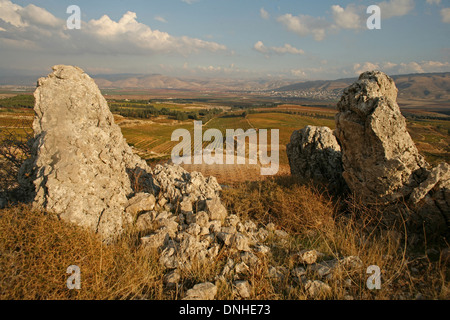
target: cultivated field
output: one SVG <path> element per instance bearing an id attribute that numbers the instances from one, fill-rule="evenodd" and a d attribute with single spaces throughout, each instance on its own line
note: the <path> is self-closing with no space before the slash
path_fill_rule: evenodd
<path id="1" fill-rule="evenodd" d="M 268 129 L 268 149 L 270 154 L 271 129 L 279 129 L 279 152 L 280 164 L 279 175 L 289 174 L 289 168 L 285 145 L 289 143 L 292 132 L 308 125 L 335 127 L 334 116 L 336 112 L 335 108 L 323 106 L 305 106 L 293 104 L 280 104 L 274 107 L 267 106 L 248 109 L 241 109 L 229 107 L 238 101 L 239 97 L 220 96 L 216 99 L 208 100 L 202 96 L 196 100 L 191 92 L 188 97 L 179 96 L 169 99 L 162 99 L 163 92 L 156 96 L 143 95 L 138 92 L 132 95 L 106 95 L 111 108 L 118 107 L 122 110 L 144 110 L 151 105 L 158 110 L 164 109 L 180 113 L 190 113 L 215 108 L 222 110 L 211 119 L 203 120 L 203 132 L 209 129 L 219 129 L 224 137 L 222 141 L 203 142 L 202 147 L 206 148 L 210 143 L 219 148 L 225 148 L 226 129 L 255 129 L 257 133 L 261 129 Z M 172 149 L 181 142 L 170 140 L 175 129 L 186 129 L 191 133 L 192 141 L 185 141 L 190 147 L 192 154 L 194 149 L 193 119 L 179 121 L 168 115 L 161 115 L 145 119 L 121 116 L 115 113 L 115 121 L 121 127 L 123 135 L 135 152 L 150 163 L 156 163 L 170 161 Z M 433 164 L 443 161 L 450 162 L 450 121 L 440 118 L 436 119 L 420 118 L 420 116 L 432 117 L 437 114 L 413 109 L 410 104 L 406 109 L 408 114 L 412 113 L 412 118 L 408 117 L 408 129 L 422 154 Z M 22 138 L 30 133 L 34 114 L 31 102 L 23 103 L 29 98 L 18 96 L 19 106 L 14 107 L 12 95 L 7 95 L 5 100 L 0 100 L 0 129 L 2 135 L 11 132 Z M 261 164 L 251 165 L 247 161 L 245 165 L 216 165 L 198 164 L 182 165 L 189 171 L 199 171 L 206 175 L 216 176 L 220 183 L 227 184 L 238 182 L 264 179 L 260 174 Z M 246 157 L 249 150 L 248 139 L 246 139 Z M 2 101 L 7 101 L 6 106 L 2 106 Z"/>

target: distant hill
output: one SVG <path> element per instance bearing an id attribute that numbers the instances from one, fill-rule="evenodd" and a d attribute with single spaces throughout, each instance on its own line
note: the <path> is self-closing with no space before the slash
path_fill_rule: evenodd
<path id="1" fill-rule="evenodd" d="M 394 80 L 399 90 L 399 98 L 410 99 L 429 99 L 450 101 L 450 72 L 446 73 L 437 73 L 417 74 L 397 75 L 391 76 Z M 309 81 L 297 83 L 275 89 L 276 92 L 299 91 L 318 91 L 322 90 L 331 91 L 341 91 L 353 83 L 358 78 L 346 78 L 348 79 L 343 79 L 324 81 Z"/>
<path id="2" fill-rule="evenodd" d="M 242 79 L 209 78 L 203 79 L 196 79 L 176 77 L 166 76 L 158 74 L 150 75 L 131 75 L 127 77 L 127 75 L 98 75 L 93 77 L 99 87 L 103 89 L 163 89 L 194 90 L 218 90 L 237 91 L 272 90 L 292 83 L 294 81 L 284 80 L 276 80 L 258 79 L 254 80 Z"/>
<path id="3" fill-rule="evenodd" d="M 331 92 L 333 100 L 341 95 L 343 90 L 354 82 L 358 78 L 350 78 L 334 80 L 327 80 L 296 82 L 292 80 L 254 79 L 197 78 L 174 77 L 157 74 L 100 74 L 98 75 L 91 75 L 101 89 L 122 89 L 127 90 L 138 89 L 142 90 L 151 89 L 170 89 L 200 91 L 207 90 L 230 91 L 273 91 L 282 95 L 291 91 L 309 92 L 313 97 L 315 92 Z M 391 76 L 399 89 L 399 98 L 408 99 L 420 99 L 450 102 L 450 72 L 445 73 L 438 73 L 395 75 Z M 0 86 L 15 85 L 34 87 L 39 76 L 16 76 L 4 73 L 0 72 Z"/>

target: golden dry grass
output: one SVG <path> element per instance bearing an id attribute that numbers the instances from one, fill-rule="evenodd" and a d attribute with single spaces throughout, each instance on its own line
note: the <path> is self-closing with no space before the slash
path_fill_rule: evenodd
<path id="1" fill-rule="evenodd" d="M 135 299 L 144 296 L 148 298 L 159 299 L 163 298 L 161 277 L 162 271 L 156 262 L 156 255 L 133 247 L 131 239 L 122 239 L 116 244 L 112 246 L 105 246 L 97 235 L 65 223 L 61 221 L 54 215 L 34 210 L 24 205 L 2 210 L 0 214 L 0 299 Z M 67 290 L 66 281 L 69 276 L 66 271 L 70 265 L 77 265 L 81 268 L 82 290 Z"/>
<path id="2" fill-rule="evenodd" d="M 290 231 L 290 236 L 282 241 L 271 234 L 265 244 L 271 247 L 273 253 L 267 256 L 259 255 L 261 263 L 250 271 L 246 278 L 251 284 L 251 299 L 275 300 L 280 299 L 302 300 L 311 299 L 302 283 L 289 276 L 279 280 L 268 277 L 268 271 L 273 266 L 283 266 L 289 272 L 299 265 L 296 254 L 303 249 L 315 249 L 325 254 L 322 261 L 349 256 L 358 256 L 362 262 L 361 268 L 340 267 L 330 278 L 322 279 L 314 272 L 308 269 L 306 276 L 309 280 L 324 280 L 331 288 L 331 292 L 315 299 L 413 299 L 420 297 L 426 299 L 449 299 L 448 271 L 447 265 L 437 250 L 437 257 L 433 258 L 423 252 L 413 252 L 406 248 L 401 229 L 378 228 L 372 218 L 375 214 L 352 200 L 345 206 L 323 193 L 290 177 L 245 184 L 224 190 L 223 199 L 231 212 L 237 214 L 243 219 L 250 217 L 262 225 L 273 222 L 280 228 Z M 180 288 L 169 291 L 163 284 L 164 271 L 159 264 L 159 252 L 139 247 L 139 234 L 130 229 L 116 244 L 105 245 L 97 235 L 59 220 L 57 216 L 36 210 L 24 205 L 18 205 L 0 211 L 0 299 L 157 299 L 181 299 L 186 291 L 196 284 L 207 281 L 216 282 L 215 277 L 222 269 L 229 258 L 236 258 L 235 254 L 222 250 L 212 264 L 196 263 L 191 270 L 182 270 Z M 371 291 L 366 288 L 366 268 L 371 265 L 378 265 L 382 271 L 382 290 Z M 233 279 L 231 275 L 216 281 L 218 288 L 217 300 L 237 299 L 233 289 Z M 66 272 L 69 265 L 78 265 L 81 270 L 81 290 L 67 290 L 66 281 L 69 276 Z"/>

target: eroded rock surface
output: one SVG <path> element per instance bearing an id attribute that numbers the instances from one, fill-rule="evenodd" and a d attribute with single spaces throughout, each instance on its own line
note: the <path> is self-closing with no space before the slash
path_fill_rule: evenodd
<path id="1" fill-rule="evenodd" d="M 287 146 L 287 153 L 291 170 L 291 174 L 295 175 L 321 183 L 329 184 L 331 188 L 340 190 L 345 186 L 345 182 L 342 176 L 342 159 L 341 148 L 331 128 L 325 127 L 308 126 L 300 130 L 296 131 L 292 134 L 290 142 Z"/>
<path id="2" fill-rule="evenodd" d="M 393 80 L 383 73 L 375 71 L 363 73 L 357 82 L 346 89 L 337 107 L 339 112 L 336 116 L 336 134 L 342 147 L 343 175 L 350 189 L 360 195 L 365 203 L 389 203 L 407 195 L 424 179 L 428 165 L 417 149 L 406 128 L 406 122 L 396 101 L 398 91 Z"/>
<path id="3" fill-rule="evenodd" d="M 406 122 L 396 101 L 398 91 L 393 80 L 384 73 L 377 71 L 363 73 L 359 80 L 346 89 L 337 107 L 339 112 L 336 116 L 336 135 L 342 148 L 343 176 L 351 190 L 361 198 L 365 204 L 389 205 L 399 201 L 407 203 L 406 211 L 410 212 L 411 220 L 433 232 L 448 230 L 450 207 L 450 167 L 447 163 L 443 163 L 433 169 L 419 153 L 406 128 Z"/>
<path id="4" fill-rule="evenodd" d="M 120 129 L 115 123 L 106 101 L 94 81 L 78 67 L 58 65 L 53 68 L 53 72 L 46 77 L 39 79 L 35 95 L 36 103 L 34 108 L 36 115 L 33 125 L 34 133 L 34 140 L 31 159 L 27 160 L 21 169 L 20 182 L 32 187 L 35 206 L 58 214 L 64 220 L 98 232 L 106 238 L 110 238 L 119 235 L 126 224 L 131 222 L 132 215 L 124 210 L 134 192 L 130 176 L 137 174 L 145 179 L 150 188 L 146 191 L 152 192 L 151 170 L 144 161 L 134 154 L 123 137 Z"/>

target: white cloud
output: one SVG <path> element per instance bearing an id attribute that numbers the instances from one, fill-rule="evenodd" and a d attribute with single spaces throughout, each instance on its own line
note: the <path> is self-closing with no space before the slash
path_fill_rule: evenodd
<path id="1" fill-rule="evenodd" d="M 399 74 L 425 73 L 444 72 L 450 72 L 450 62 L 430 61 L 421 61 L 419 62 L 413 61 L 405 63 L 400 63 L 398 64 L 390 62 L 384 62 L 380 63 L 374 62 L 356 63 L 353 65 L 353 69 L 356 76 L 366 71 L 379 70 L 387 73 L 392 75 Z"/>
<path id="2" fill-rule="evenodd" d="M 11 25 L 15 27 L 27 27 L 31 25 L 37 25 L 47 27 L 59 27 L 64 25 L 64 21 L 57 18 L 45 9 L 36 6 L 32 4 L 25 7 L 22 7 L 18 5 L 13 3 L 9 0 L 0 0 L 0 20 Z"/>
<path id="3" fill-rule="evenodd" d="M 19 11 L 23 20 L 27 21 L 31 24 L 46 26 L 51 27 L 61 27 L 65 25 L 63 20 L 57 18 L 46 10 L 42 8 L 36 6 L 31 4 L 26 7 L 20 10 Z"/>
<path id="4" fill-rule="evenodd" d="M 450 8 L 445 8 L 440 11 L 442 19 L 443 22 L 446 23 L 450 23 Z"/>
<path id="5" fill-rule="evenodd" d="M 8 0 L 0 0 L 0 26 L 3 30 L 0 34 L 0 39 L 4 45 L 17 47 L 15 41 L 26 43 L 28 47 L 37 50 L 48 50 L 55 53 L 75 53 L 120 54 L 133 54 L 140 55 L 159 53 L 175 53 L 185 55 L 202 51 L 218 52 L 226 50 L 226 46 L 213 42 L 185 36 L 175 37 L 165 32 L 151 29 L 148 25 L 138 22 L 136 13 L 130 11 L 124 14 L 119 21 L 112 20 L 109 16 L 105 15 L 98 19 L 87 22 L 82 22 L 81 30 L 66 30 L 65 21 L 57 18 L 44 9 L 31 5 L 24 7 L 14 4 Z"/>
<path id="6" fill-rule="evenodd" d="M 11 25 L 15 27 L 24 27 L 28 25 L 23 21 L 19 12 L 24 9 L 20 6 L 15 4 L 8 0 L 0 0 L 0 20 Z"/>
<path id="7" fill-rule="evenodd" d="M 295 76 L 296 77 L 305 78 L 307 77 L 307 73 L 302 69 L 293 69 L 291 70 L 290 71 L 291 75 Z"/>
<path id="8" fill-rule="evenodd" d="M 256 42 L 253 48 L 257 51 L 259 52 L 267 55 L 272 54 L 288 54 L 301 55 L 305 53 L 302 49 L 298 49 L 289 44 L 285 44 L 284 46 L 280 47 L 266 47 L 262 41 L 257 41 L 259 42 Z"/>
<path id="9" fill-rule="evenodd" d="M 305 53 L 302 49 L 298 49 L 294 47 L 289 44 L 286 44 L 282 47 L 271 47 L 270 49 L 276 53 L 283 54 L 287 53 L 297 55 L 301 55 Z"/>
<path id="10" fill-rule="evenodd" d="M 382 18 L 384 19 L 388 19 L 392 17 L 395 17 L 402 16 L 406 15 L 414 9 L 415 5 L 415 4 L 414 0 L 390 0 L 388 1 L 384 1 L 378 4 L 381 10 Z"/>
<path id="11" fill-rule="evenodd" d="M 266 20 L 270 18 L 270 14 L 263 8 L 261 8 L 260 11 L 260 15 L 263 19 L 267 19 Z"/>
<path id="12" fill-rule="evenodd" d="M 304 36 L 313 35 L 316 41 L 320 41 L 324 39 L 326 34 L 327 29 L 330 28 L 331 24 L 323 18 L 319 17 L 314 17 L 306 15 L 293 16 L 292 14 L 285 14 L 277 18 L 277 21 L 284 25 L 288 30 L 297 34 L 303 37 Z"/>
<path id="13" fill-rule="evenodd" d="M 442 0 L 426 0 L 426 3 L 431 5 L 435 4 L 436 5 L 440 5 L 441 1 Z"/>
<path id="14" fill-rule="evenodd" d="M 295 33 L 303 37 L 312 35 L 316 41 L 322 41 L 329 33 L 335 33 L 341 30 L 363 30 L 366 28 L 367 12 L 366 14 L 367 6 L 362 5 L 350 4 L 344 8 L 339 5 L 331 5 L 331 18 L 320 17 L 316 17 L 300 14 L 297 17 L 289 13 L 278 17 L 277 21 L 286 27 L 290 31 Z M 390 0 L 378 3 L 381 9 L 382 19 L 388 19 L 394 17 L 403 16 L 411 12 L 415 6 L 414 0 Z"/>
<path id="15" fill-rule="evenodd" d="M 159 16 L 155 16 L 155 17 L 154 19 L 158 21 L 163 23 L 167 23 L 167 20 L 163 17 Z"/>
<path id="16" fill-rule="evenodd" d="M 265 46 L 262 41 L 259 41 L 255 43 L 254 48 L 257 51 L 261 53 L 267 53 L 268 50 Z"/>
<path id="17" fill-rule="evenodd" d="M 362 73 L 367 71 L 380 70 L 380 66 L 377 64 L 375 64 L 370 62 L 366 62 L 362 65 L 358 63 L 354 64 L 353 69 L 355 74 L 358 75 Z"/>
<path id="18" fill-rule="evenodd" d="M 349 5 L 345 9 L 336 4 L 331 7 L 333 16 L 334 23 L 338 28 L 347 29 L 357 29 L 362 27 L 363 25 L 362 19 L 360 15 L 361 13 L 361 7 L 357 7 L 353 5 Z"/>

